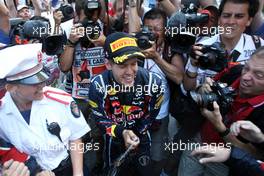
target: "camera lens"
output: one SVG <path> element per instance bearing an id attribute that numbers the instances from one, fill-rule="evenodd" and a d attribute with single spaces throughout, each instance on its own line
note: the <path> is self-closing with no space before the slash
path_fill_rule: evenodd
<path id="1" fill-rule="evenodd" d="M 70 6 L 66 6 L 64 10 L 65 15 L 70 16 L 72 15 L 74 11 L 72 7 Z"/>
<path id="2" fill-rule="evenodd" d="M 214 101 L 218 101 L 218 98 L 216 94 L 212 93 L 204 94 L 200 94 L 194 91 L 191 91 L 190 93 L 191 97 L 196 103 L 198 106 L 206 108 L 210 110 L 213 109 L 213 103 Z"/>

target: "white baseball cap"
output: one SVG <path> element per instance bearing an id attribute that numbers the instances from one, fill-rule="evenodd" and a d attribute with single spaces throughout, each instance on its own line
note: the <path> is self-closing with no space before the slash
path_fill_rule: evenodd
<path id="1" fill-rule="evenodd" d="M 19 11 L 23 9 L 24 8 L 30 9 L 29 8 L 29 6 L 25 5 L 18 5 L 17 7 L 17 11 Z"/>
<path id="2" fill-rule="evenodd" d="M 0 79 L 4 79 L 6 83 L 12 83 L 27 84 L 29 85 L 41 83 L 47 81 L 49 77 L 48 76 L 43 70 L 42 72 L 43 66 L 41 62 L 43 53 L 41 52 L 42 46 L 41 44 L 27 44 L 25 45 L 18 45 L 10 47 L 0 50 Z"/>

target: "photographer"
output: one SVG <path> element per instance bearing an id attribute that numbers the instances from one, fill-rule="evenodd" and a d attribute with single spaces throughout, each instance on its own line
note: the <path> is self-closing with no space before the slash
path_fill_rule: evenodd
<path id="1" fill-rule="evenodd" d="M 34 14 L 32 14 L 30 9 L 29 6 L 25 5 L 21 5 L 21 4 L 17 6 L 17 16 L 18 18 L 22 18 L 24 20 L 28 20 L 33 16 L 41 16 L 41 3 L 40 5 L 41 1 L 39 0 L 31 0 L 32 3 L 34 8 Z"/>
<path id="2" fill-rule="evenodd" d="M 209 39 L 202 41 L 198 44 L 193 46 L 193 54 L 188 61 L 183 82 L 183 86 L 185 90 L 194 90 L 205 81 L 205 76 L 212 76 L 224 69 L 229 65 L 233 65 L 230 63 L 238 62 L 243 64 L 257 48 L 263 44 L 263 40 L 258 38 L 254 39 L 250 36 L 243 33 L 245 29 L 250 23 L 256 12 L 259 4 L 253 0 L 238 1 L 234 0 L 223 0 L 220 5 L 219 12 L 220 12 L 219 23 L 219 30 L 221 26 L 225 30 L 219 31 L 220 34 L 216 35 Z M 190 112 L 189 116 L 184 115 L 182 126 L 174 141 L 186 139 L 187 140 L 193 137 L 203 123 L 202 118 L 191 118 L 195 113 L 189 108 L 181 105 L 186 112 Z M 227 52 L 228 56 L 223 57 L 223 49 Z M 194 102 L 186 101 L 186 106 L 191 106 L 189 104 Z M 179 160 L 175 153 L 174 155 L 174 161 Z M 206 67 L 201 68 L 202 63 L 207 63 Z"/>
<path id="3" fill-rule="evenodd" d="M 101 26 L 93 26 L 94 24 L 98 24 L 97 22 L 99 18 L 99 7 L 91 10 L 86 6 L 88 5 L 85 0 L 81 0 L 76 2 L 75 9 L 79 19 L 79 23 L 74 24 L 72 29 L 64 51 L 60 56 L 59 63 L 61 71 L 65 72 L 72 71 L 72 76 L 71 80 L 72 82 L 72 86 L 69 91 L 76 100 L 77 98 L 77 103 L 83 104 L 84 108 L 86 108 L 86 102 L 88 94 L 88 87 L 91 77 L 96 75 L 100 73 L 105 70 L 104 61 L 105 58 L 102 45 L 103 46 L 105 38 L 103 34 Z M 94 37 L 98 37 L 97 39 L 93 39 L 88 36 L 94 35 Z M 94 13 L 87 16 L 90 11 Z M 88 113 L 84 111 L 84 114 Z M 98 3 L 98 1 L 94 1 Z"/>
<path id="4" fill-rule="evenodd" d="M 226 113 L 220 113 L 220 109 L 224 102 L 217 101 L 218 103 L 210 101 L 210 103 L 213 107 L 213 111 L 202 107 L 202 115 L 208 120 L 203 125 L 200 131 L 201 138 L 203 143 L 211 144 L 212 143 L 219 145 L 225 141 L 226 145 L 230 143 L 235 146 L 245 150 L 251 154 L 260 157 L 261 155 L 257 154 L 257 148 L 262 146 L 256 143 L 251 144 L 247 142 L 247 138 L 243 139 L 240 137 L 236 137 L 230 134 L 229 128 L 232 123 L 241 120 L 248 120 L 252 122 L 263 131 L 264 129 L 263 113 L 264 109 L 263 105 L 264 99 L 263 79 L 264 75 L 263 69 L 264 47 L 260 47 L 251 57 L 245 64 L 242 70 L 240 77 L 229 83 L 237 94 L 234 98 L 233 102 L 230 101 L 231 105 Z M 228 168 L 222 164 L 217 164 L 201 166 L 196 159 L 189 156 L 189 151 L 185 151 L 181 159 L 179 170 L 179 174 L 188 175 L 198 175 L 204 173 L 214 173 L 217 175 L 224 175 L 228 173 Z M 220 80 L 221 82 L 225 82 L 232 77 L 233 74 L 237 72 L 233 70 L 241 68 L 239 65 L 233 67 L 216 77 L 216 81 Z M 207 89 L 202 92 L 210 91 L 209 85 L 206 85 L 200 89 Z M 212 81 L 208 80 L 206 84 L 212 85 Z"/>
<path id="5" fill-rule="evenodd" d="M 59 59 L 59 64 L 61 71 L 67 73 L 67 78 L 65 86 L 66 91 L 71 94 L 77 103 L 79 107 L 83 113 L 85 118 L 92 127 L 91 137 L 95 143 L 101 143 L 100 149 L 96 151 L 97 155 L 95 160 L 90 159 L 93 157 L 87 157 L 90 162 L 85 162 L 85 164 L 88 163 L 91 171 L 94 167 L 94 161 L 100 168 L 102 164 L 102 156 L 100 152 L 103 148 L 101 136 L 89 115 L 90 111 L 87 102 L 89 91 L 89 87 L 91 78 L 101 73 L 106 69 L 104 61 L 105 61 L 105 56 L 103 47 L 105 39 L 103 32 L 103 27 L 100 22 L 99 17 L 101 9 L 101 5 L 99 1 L 94 1 L 81 0 L 77 1 L 76 0 L 75 9 L 79 23 L 75 23 L 72 29 L 66 45 L 64 50 Z M 89 136 L 86 137 L 85 142 L 91 142 L 86 140 L 91 140 Z M 93 153 L 86 152 L 86 155 L 88 156 Z"/>
<path id="6" fill-rule="evenodd" d="M 200 57 L 204 55 L 203 49 L 203 45 L 211 45 L 217 42 L 221 43 L 227 54 L 222 60 L 226 59 L 228 63 L 237 62 L 243 64 L 248 60 L 253 52 L 260 46 L 264 45 L 263 40 L 256 36 L 253 37 L 243 33 L 248 25 L 249 26 L 258 9 L 258 0 L 245 0 L 241 1 L 235 0 L 222 0 L 219 9 L 220 14 L 219 21 L 219 34 L 214 36 L 209 39 L 203 41 L 193 47 L 193 51 L 194 55 L 190 58 L 186 66 L 186 70 L 183 83 L 185 90 L 194 90 L 198 85 L 203 83 L 206 76 L 212 77 L 216 72 L 206 68 L 200 69 L 200 64 L 201 60 Z"/>

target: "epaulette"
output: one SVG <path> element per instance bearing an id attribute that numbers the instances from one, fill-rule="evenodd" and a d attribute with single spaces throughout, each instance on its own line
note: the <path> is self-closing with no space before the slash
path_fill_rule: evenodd
<path id="1" fill-rule="evenodd" d="M 65 92 L 59 91 L 55 91 L 56 89 L 52 90 L 45 90 L 44 93 L 45 97 L 46 97 L 53 100 L 63 104 L 68 105 L 71 103 L 72 99 L 71 100 L 71 95 Z"/>

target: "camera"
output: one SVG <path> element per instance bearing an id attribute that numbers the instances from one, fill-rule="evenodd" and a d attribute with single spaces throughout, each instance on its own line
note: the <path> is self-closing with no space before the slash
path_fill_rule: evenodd
<path id="1" fill-rule="evenodd" d="M 150 31 L 148 27 L 143 27 L 143 29 L 135 35 L 135 36 L 137 43 L 138 47 L 143 50 L 144 50 L 148 49 L 152 47 L 156 40 L 156 38 L 155 34 Z"/>
<path id="2" fill-rule="evenodd" d="M 232 87 L 230 87 L 226 86 L 226 84 L 219 82 L 213 82 L 213 85 L 211 86 L 212 92 L 203 94 L 200 94 L 195 91 L 191 91 L 190 94 L 191 98 L 195 101 L 198 106 L 205 108 L 212 111 L 214 110 L 213 106 L 213 102 L 216 101 L 220 107 L 220 111 L 222 114 L 226 114 L 229 110 L 236 94 L 236 93 Z"/>
<path id="3" fill-rule="evenodd" d="M 57 34 L 59 35 L 55 35 L 47 36 L 47 37 L 43 39 L 42 44 L 42 51 L 46 53 L 48 55 L 57 55 L 62 53 L 63 51 L 63 47 L 66 42 L 67 42 L 67 38 L 66 34 Z"/>
<path id="4" fill-rule="evenodd" d="M 63 6 L 62 4 L 58 10 L 61 11 L 64 17 L 62 18 L 61 22 L 64 22 L 69 20 L 73 18 L 74 18 L 74 11 L 73 7 L 69 4 L 64 4 Z"/>
<path id="5" fill-rule="evenodd" d="M 124 28 L 124 18 L 125 18 L 123 15 L 118 18 L 116 19 L 115 20 L 112 26 L 110 26 L 109 34 L 110 32 L 110 34 L 116 32 L 122 32 Z"/>
<path id="6" fill-rule="evenodd" d="M 93 40 L 95 40 L 99 38 L 100 37 L 100 33 L 101 29 L 100 25 L 97 21 L 95 22 L 91 20 L 90 20 L 87 18 L 85 18 L 81 23 L 82 25 L 83 30 L 84 28 L 84 33 L 85 35 L 79 39 L 79 41 L 82 47 L 86 47 L 87 49 L 91 44 L 91 40 L 90 42 L 89 38 Z"/>
<path id="7" fill-rule="evenodd" d="M 169 44 L 170 42 L 171 50 L 172 52 L 177 53 L 181 53 L 179 54 L 186 53 L 190 53 L 192 46 L 193 45 L 194 45 L 196 40 L 196 36 L 189 32 L 181 32 L 181 33 L 174 35 L 168 38 Z"/>
<path id="8" fill-rule="evenodd" d="M 198 8 L 195 4 L 191 3 L 190 2 L 189 6 L 183 8 L 182 11 L 184 13 L 187 20 L 187 23 L 191 25 L 194 24 L 207 22 L 209 18 L 209 15 L 207 14 L 202 13 L 198 13 Z"/>
<path id="9" fill-rule="evenodd" d="M 87 35 L 90 39 L 94 40 L 99 38 L 101 29 L 100 25 L 97 21 L 95 22 L 91 20 L 87 19 L 85 19 L 82 23 L 83 28 L 84 26 L 86 37 Z"/>
<path id="10" fill-rule="evenodd" d="M 14 26 L 13 27 L 14 35 L 17 35 L 22 39 L 28 40 L 35 39 L 39 40 L 42 44 L 42 51 L 47 53 L 45 54 L 49 55 L 54 55 L 61 54 L 63 51 L 63 45 L 66 43 L 67 39 L 66 34 L 54 35 L 50 35 L 50 28 L 49 23 L 43 20 L 33 20 L 23 21 L 15 20 L 17 21 L 13 21 Z M 16 40 L 12 43 L 17 44 L 18 44 Z"/>
<path id="11" fill-rule="evenodd" d="M 45 21 L 39 20 L 27 20 L 29 21 L 25 21 L 21 26 L 21 24 L 17 26 L 15 30 L 17 30 L 17 34 L 23 38 L 26 39 L 40 39 L 48 36 L 50 32 L 50 30 L 49 23 Z"/>
<path id="12" fill-rule="evenodd" d="M 171 47 L 171 51 L 175 53 L 181 53 L 179 54 L 186 53 L 190 53 L 191 49 L 191 46 L 195 44 L 196 38 L 196 37 L 187 27 L 187 21 L 186 17 L 184 13 L 179 11 L 175 13 L 169 18 L 166 32 L 167 42 L 168 40 Z"/>
<path id="13" fill-rule="evenodd" d="M 97 0 L 89 0 L 87 1 L 86 2 L 84 6 L 84 12 L 86 16 L 89 20 L 92 20 L 93 16 L 96 11 L 98 11 L 98 18 L 101 11 L 101 3 Z"/>
<path id="14" fill-rule="evenodd" d="M 226 56 L 226 52 L 222 46 L 223 45 L 219 42 L 216 42 L 211 45 L 202 45 L 202 50 L 200 51 L 204 54 L 203 55 L 199 57 L 198 62 L 200 68 L 203 69 L 209 69 L 218 72 L 222 71 L 223 69 L 227 67 L 228 63 Z M 195 55 L 194 57 L 195 54 L 192 51 L 191 55 L 194 59 Z"/>

